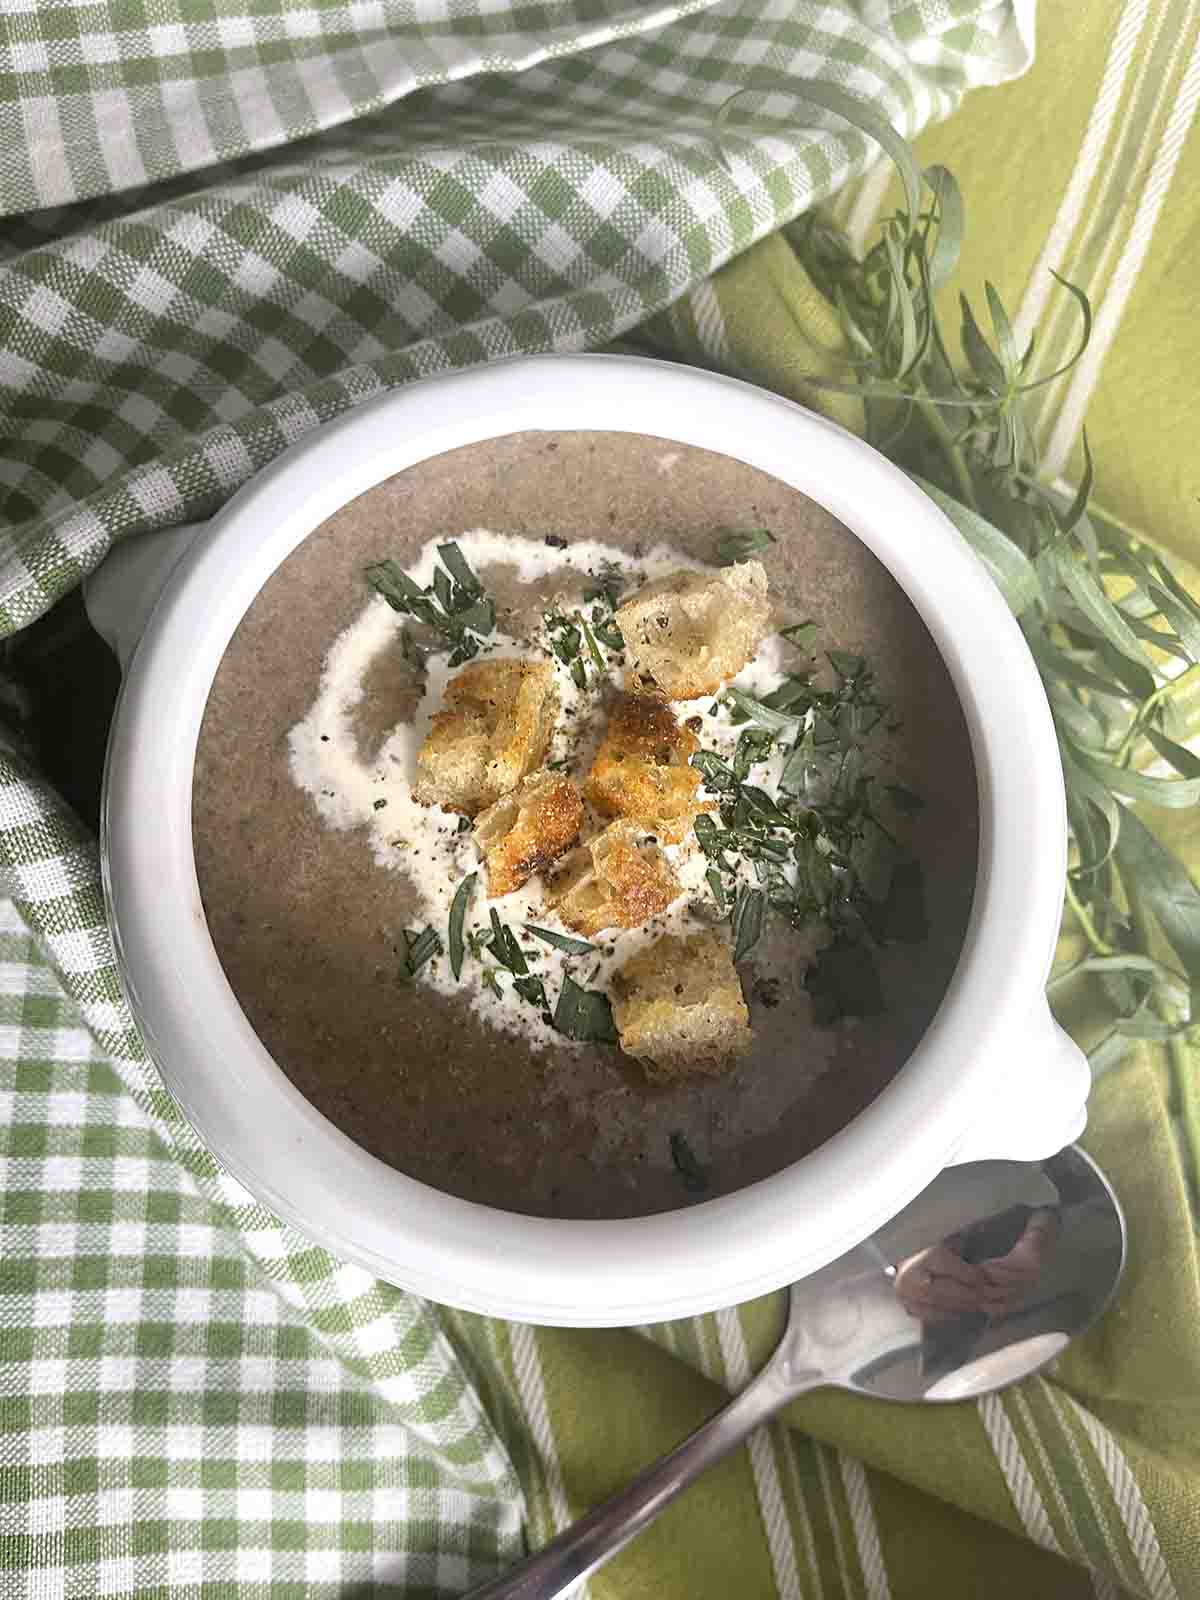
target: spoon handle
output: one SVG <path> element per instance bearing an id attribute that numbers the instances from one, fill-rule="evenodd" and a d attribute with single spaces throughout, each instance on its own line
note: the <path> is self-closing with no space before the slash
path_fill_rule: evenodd
<path id="1" fill-rule="evenodd" d="M 825 1380 L 816 1373 L 808 1386 L 790 1382 L 772 1362 L 733 1400 L 625 1488 L 582 1517 L 536 1553 L 506 1573 L 473 1592 L 466 1600 L 554 1600 L 621 1550 L 693 1482 L 706 1469 L 738 1446 L 753 1429 L 768 1419 L 805 1387 L 817 1387 Z"/>

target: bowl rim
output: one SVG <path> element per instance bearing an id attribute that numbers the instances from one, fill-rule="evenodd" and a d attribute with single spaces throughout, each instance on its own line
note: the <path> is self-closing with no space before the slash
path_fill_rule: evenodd
<path id="1" fill-rule="evenodd" d="M 616 1325 L 679 1317 L 748 1299 L 808 1274 L 859 1242 L 908 1202 L 951 1159 L 992 1097 L 1037 1004 L 1052 959 L 1066 856 L 1065 806 L 1054 729 L 1036 670 L 1017 624 L 983 567 L 936 505 L 864 441 L 793 402 L 735 379 L 649 358 L 591 354 L 518 357 L 384 393 L 304 437 L 234 495 L 179 563 L 163 590 L 127 670 L 110 737 L 101 820 L 104 888 L 123 986 L 154 1063 L 203 1142 L 245 1189 L 336 1256 L 435 1300 L 491 1315 L 562 1325 Z M 715 451 L 764 470 L 823 505 L 874 552 L 915 605 L 945 662 L 966 717 L 979 787 L 980 835 L 975 900 L 955 973 L 922 1040 L 890 1085 L 842 1131 L 797 1163 L 730 1195 L 652 1217 L 593 1222 L 523 1216 L 450 1196 L 386 1166 L 326 1120 L 295 1088 L 252 1030 L 221 968 L 201 905 L 191 839 L 191 771 L 208 691 L 230 637 L 266 579 L 303 539 L 350 499 L 417 462 L 466 444 L 532 429 L 630 431 Z"/>

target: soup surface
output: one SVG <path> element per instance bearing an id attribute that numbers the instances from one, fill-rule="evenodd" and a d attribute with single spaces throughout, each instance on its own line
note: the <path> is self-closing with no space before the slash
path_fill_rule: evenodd
<path id="1" fill-rule="evenodd" d="M 936 1010 L 956 962 L 971 903 L 977 851 L 977 795 L 966 730 L 948 675 L 924 626 L 894 581 L 858 540 L 809 499 L 744 464 L 657 438 L 590 433 L 522 433 L 450 452 L 396 475 L 330 517 L 268 580 L 235 633 L 213 684 L 199 740 L 193 790 L 193 827 L 199 883 L 215 947 L 246 1015 L 280 1066 L 322 1114 L 383 1161 L 448 1192 L 521 1212 L 572 1217 L 623 1217 L 671 1209 L 745 1186 L 818 1147 L 875 1097 L 905 1061 Z M 726 529 L 768 528 L 775 541 L 759 552 L 777 619 L 816 621 L 816 682 L 835 681 L 823 652 L 846 651 L 867 660 L 884 714 L 870 745 L 871 773 L 923 802 L 894 821 L 906 852 L 922 865 L 927 936 L 872 948 L 884 1005 L 878 1014 L 817 1023 L 804 972 L 828 935 L 818 926 L 799 935 L 773 920 L 740 971 L 754 1037 L 753 1049 L 726 1073 L 657 1084 L 612 1046 L 564 1044 L 515 1002 L 506 1015 L 475 989 L 452 985 L 444 957 L 414 982 L 402 982 L 406 930 L 429 925 L 436 880 L 415 858 L 427 835 L 404 827 L 403 794 L 388 786 L 389 757 L 398 771 L 422 717 L 422 684 L 399 649 L 399 619 L 370 598 L 362 569 L 386 557 L 411 568 L 440 541 L 462 541 L 507 630 L 543 607 L 566 556 L 589 541 L 611 548 L 622 567 L 656 577 L 671 554 L 708 564 Z M 531 902 L 526 894 L 492 902 L 515 927 Z M 378 781 L 384 805 L 350 803 L 358 781 Z M 535 944 L 546 976 L 565 958 Z M 470 922 L 485 922 L 488 906 L 478 894 Z M 430 666 L 429 696 L 446 674 Z M 566 967 L 588 982 L 577 956 Z M 780 665 L 767 648 L 758 665 Z"/>

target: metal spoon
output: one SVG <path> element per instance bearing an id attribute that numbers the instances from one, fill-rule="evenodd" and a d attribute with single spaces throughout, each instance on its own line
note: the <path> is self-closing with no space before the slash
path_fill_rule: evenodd
<path id="1" fill-rule="evenodd" d="M 1125 1225 L 1117 1199 L 1103 1174 L 1073 1145 L 1043 1163 L 980 1162 L 949 1168 L 896 1218 L 863 1244 L 791 1287 L 788 1326 L 771 1360 L 743 1392 L 633 1482 L 509 1572 L 475 1591 L 469 1600 L 554 1600 L 622 1549 L 698 1476 L 795 1397 L 826 1385 L 893 1400 L 938 1402 L 971 1398 L 1000 1388 L 1040 1369 L 1102 1314 L 1119 1283 L 1125 1256 Z"/>

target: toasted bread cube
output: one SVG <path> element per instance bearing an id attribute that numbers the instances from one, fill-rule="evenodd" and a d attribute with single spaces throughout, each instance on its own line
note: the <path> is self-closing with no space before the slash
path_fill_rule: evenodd
<path id="1" fill-rule="evenodd" d="M 657 846 L 642 839 L 642 830 L 629 821 L 618 820 L 566 861 L 562 873 L 550 887 L 551 900 L 567 925 L 589 938 L 609 927 L 634 928 L 666 909 L 681 891 L 677 878 Z"/>
<path id="2" fill-rule="evenodd" d="M 666 936 L 638 953 L 613 976 L 612 1005 L 622 1051 L 641 1062 L 650 1077 L 665 1080 L 693 1074 L 718 1075 L 753 1044 L 749 1016 L 727 941 L 714 930 L 687 937 Z"/>
<path id="3" fill-rule="evenodd" d="M 713 809 L 713 803 L 698 800 L 702 774 L 687 764 L 698 745 L 696 736 L 678 723 L 668 703 L 658 695 L 623 693 L 617 700 L 584 787 L 585 796 L 603 815 L 628 818 L 664 842 L 679 843 L 686 835 L 699 811 Z"/>
<path id="4" fill-rule="evenodd" d="M 541 770 L 524 779 L 515 791 L 500 798 L 475 819 L 475 837 L 484 851 L 488 877 L 488 898 L 495 898 L 514 892 L 536 873 L 548 868 L 576 843 L 584 814 L 582 799 L 576 784 L 562 774 Z"/>
<path id="5" fill-rule="evenodd" d="M 680 571 L 646 586 L 620 607 L 616 614 L 635 673 L 650 680 L 671 699 L 690 699 L 714 692 L 740 671 L 754 655 L 769 628 L 770 614 L 766 574 L 760 562 L 747 561 L 715 573 Z"/>
<path id="6" fill-rule="evenodd" d="M 468 663 L 446 686 L 444 709 L 433 716 L 431 730 L 419 751 L 413 797 L 421 804 L 435 804 L 473 816 L 512 790 L 545 759 L 558 707 L 553 668 L 549 662 L 500 659 Z"/>

